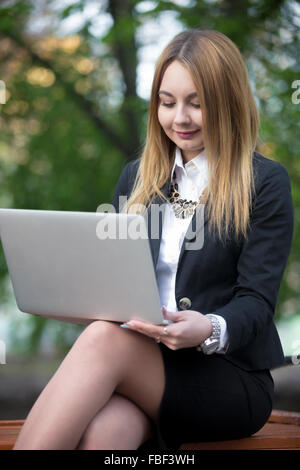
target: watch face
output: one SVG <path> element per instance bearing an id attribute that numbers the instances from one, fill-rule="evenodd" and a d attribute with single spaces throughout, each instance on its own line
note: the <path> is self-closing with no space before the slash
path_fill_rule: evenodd
<path id="1" fill-rule="evenodd" d="M 217 339 L 209 339 L 205 341 L 204 342 L 202 345 L 202 351 L 206 354 L 211 354 L 217 350 L 219 345 L 219 340 Z"/>

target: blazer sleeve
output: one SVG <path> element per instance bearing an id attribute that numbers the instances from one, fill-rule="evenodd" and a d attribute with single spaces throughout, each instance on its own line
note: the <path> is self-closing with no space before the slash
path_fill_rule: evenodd
<path id="1" fill-rule="evenodd" d="M 223 316 L 227 324 L 229 340 L 228 354 L 244 346 L 265 329 L 272 322 L 281 281 L 289 254 L 293 235 L 293 206 L 289 176 L 284 166 L 277 162 L 273 162 L 266 170 L 256 191 L 256 195 L 251 217 L 250 229 L 242 245 L 237 266 L 237 281 L 233 290 L 234 295 L 228 303 L 213 313 Z"/>

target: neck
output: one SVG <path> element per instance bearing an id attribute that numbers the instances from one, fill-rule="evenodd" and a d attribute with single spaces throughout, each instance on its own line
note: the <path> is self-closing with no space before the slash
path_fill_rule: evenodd
<path id="1" fill-rule="evenodd" d="M 184 164 L 188 163 L 191 160 L 201 153 L 204 149 L 205 148 L 204 145 L 201 149 L 196 152 L 188 152 L 181 150 L 182 158 Z"/>

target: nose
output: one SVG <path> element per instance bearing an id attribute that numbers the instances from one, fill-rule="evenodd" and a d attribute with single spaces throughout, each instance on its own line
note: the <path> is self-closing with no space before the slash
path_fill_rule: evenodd
<path id="1" fill-rule="evenodd" d="M 191 120 L 189 115 L 185 106 L 182 105 L 178 105 L 176 108 L 176 113 L 174 119 L 174 125 L 177 126 L 190 124 Z"/>

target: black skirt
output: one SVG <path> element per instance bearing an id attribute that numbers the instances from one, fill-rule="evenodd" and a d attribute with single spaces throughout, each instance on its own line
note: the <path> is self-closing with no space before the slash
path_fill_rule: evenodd
<path id="1" fill-rule="evenodd" d="M 214 441 L 241 438 L 254 434 L 265 424 L 272 410 L 274 390 L 274 384 L 269 370 L 249 371 L 243 370 L 227 360 L 226 356 L 219 354 L 205 355 L 194 348 L 187 348 L 174 351 L 159 343 L 164 361 L 166 384 L 158 415 L 154 437 L 142 445 L 138 450 L 145 450 L 156 449 L 164 451 L 173 451 L 178 450 L 181 444 L 188 442 Z"/>

